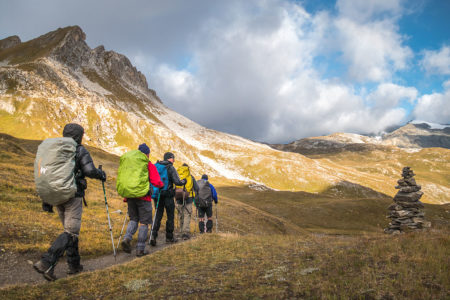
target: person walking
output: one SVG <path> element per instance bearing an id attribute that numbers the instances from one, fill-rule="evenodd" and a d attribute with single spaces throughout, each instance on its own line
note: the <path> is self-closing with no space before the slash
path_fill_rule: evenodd
<path id="1" fill-rule="evenodd" d="M 166 243 L 174 243 L 178 241 L 174 236 L 174 215 L 175 209 L 174 196 L 175 194 L 173 184 L 181 186 L 185 185 L 187 181 L 186 179 L 180 180 L 177 172 L 173 165 L 175 158 L 174 154 L 170 152 L 166 152 L 163 157 L 163 161 L 158 161 L 155 165 L 162 180 L 164 183 L 164 187 L 153 193 L 152 198 L 160 200 L 155 201 L 155 206 L 157 207 L 155 215 L 155 223 L 151 233 L 150 246 L 156 246 L 156 240 L 165 208 L 167 214 L 166 229 Z M 168 183 L 164 182 L 166 179 Z"/>
<path id="2" fill-rule="evenodd" d="M 151 187 L 148 194 L 142 197 L 136 198 L 125 198 L 124 200 L 128 206 L 128 213 L 130 220 L 127 226 L 123 241 L 121 243 L 122 250 L 127 253 L 131 253 L 131 241 L 133 236 L 139 228 L 136 250 L 136 256 L 139 257 L 149 254 L 145 250 L 146 243 L 148 235 L 148 226 L 152 221 Z M 148 179 L 151 185 L 158 188 L 162 188 L 164 185 L 155 166 L 148 160 Z M 144 143 L 139 145 L 138 149 L 149 158 L 150 148 Z"/>
<path id="3" fill-rule="evenodd" d="M 77 124 L 71 123 L 65 126 L 63 130 L 63 137 L 72 138 L 76 143 L 74 174 L 75 178 L 76 189 L 75 196 L 62 204 L 56 205 L 56 209 L 61 220 L 64 230 L 56 239 L 46 253 L 44 253 L 40 260 L 33 265 L 34 269 L 43 275 L 46 280 L 53 281 L 57 279 L 54 274 L 54 270 L 59 258 L 66 253 L 68 266 L 68 274 L 75 274 L 82 271 L 83 267 L 80 263 L 80 259 L 78 243 L 78 238 L 81 226 L 82 208 L 82 204 L 87 186 L 85 177 L 88 177 L 106 181 L 106 173 L 102 170 L 96 168 L 88 150 L 81 144 L 84 133 L 83 127 Z M 39 166 L 43 173 L 48 172 L 43 166 Z"/>
<path id="4" fill-rule="evenodd" d="M 180 231 L 182 235 L 182 239 L 186 240 L 190 239 L 190 223 L 192 212 L 192 204 L 198 194 L 198 186 L 194 176 L 191 175 L 189 167 L 185 162 L 182 166 L 177 169 L 178 174 L 181 179 L 186 179 L 187 181 L 184 186 L 176 186 L 175 191 L 176 207 L 178 212 L 180 227 Z"/>
<path id="5" fill-rule="evenodd" d="M 208 175 L 204 174 L 201 178 L 197 183 L 199 189 L 198 196 L 198 200 L 196 203 L 198 209 L 199 225 L 199 229 L 201 234 L 205 232 L 205 213 L 207 217 L 206 228 L 206 232 L 211 234 L 213 226 L 212 214 L 212 202 L 214 201 L 217 206 L 218 198 L 217 193 L 214 187 L 208 180 Z"/>

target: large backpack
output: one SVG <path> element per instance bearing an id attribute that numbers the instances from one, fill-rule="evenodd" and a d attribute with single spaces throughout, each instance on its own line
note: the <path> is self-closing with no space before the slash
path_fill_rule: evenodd
<path id="1" fill-rule="evenodd" d="M 209 182 L 206 180 L 201 180 L 197 181 L 198 186 L 199 188 L 198 199 L 198 203 L 199 207 L 206 208 L 211 206 L 213 201 L 212 197 L 212 193 Z"/>
<path id="2" fill-rule="evenodd" d="M 73 138 L 65 137 L 60 138 L 50 138 L 45 140 L 39 145 L 34 165 L 34 174 L 37 193 L 44 202 L 51 205 L 59 205 L 64 203 L 75 196 L 77 189 L 74 171 L 75 167 L 75 160 L 77 145 Z"/>
<path id="3" fill-rule="evenodd" d="M 158 163 L 155 164 L 155 166 L 160 176 L 161 180 L 164 184 L 165 185 L 161 188 L 154 187 L 153 190 L 152 197 L 153 199 L 157 199 L 159 194 L 161 193 L 162 194 L 169 189 L 169 183 L 168 170 L 168 166 L 166 165 L 164 165 L 158 162 Z"/>
<path id="4" fill-rule="evenodd" d="M 133 150 L 123 154 L 120 158 L 120 163 L 117 176 L 116 188 L 119 195 L 125 198 L 138 198 L 146 196 L 148 193 L 150 188 L 148 166 L 149 161 L 147 156 L 139 150 Z"/>
<path id="5" fill-rule="evenodd" d="M 178 173 L 181 180 L 186 179 L 186 184 L 183 186 L 175 186 L 175 199 L 178 201 L 183 201 L 189 198 L 190 197 L 195 197 L 195 192 L 193 189 L 193 181 L 192 176 L 191 176 L 189 167 L 185 165 L 181 165 L 177 170 L 177 174 Z"/>

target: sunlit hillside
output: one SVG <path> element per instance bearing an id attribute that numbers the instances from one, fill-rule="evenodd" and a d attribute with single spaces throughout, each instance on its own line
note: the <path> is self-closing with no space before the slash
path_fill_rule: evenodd
<path id="1" fill-rule="evenodd" d="M 260 184 L 276 190 L 301 191 L 320 193 L 340 184 L 358 184 L 388 195 L 393 195 L 395 183 L 404 164 L 421 160 L 421 153 L 404 153 L 401 160 L 382 160 L 369 166 L 358 156 L 352 163 L 323 159 L 313 159 L 300 154 L 277 151 L 264 144 L 256 143 L 240 137 L 211 130 L 201 126 L 164 106 L 153 90 L 149 90 L 146 79 L 130 62 L 126 57 L 113 51 L 106 51 L 102 46 L 92 49 L 85 43 L 85 34 L 79 27 L 75 26 L 57 30 L 30 41 L 14 45 L 0 51 L 0 131 L 19 138 L 38 139 L 60 136 L 64 125 L 69 122 L 79 122 L 85 129 L 84 143 L 119 155 L 143 142 L 147 143 L 152 150 L 151 157 L 153 161 L 161 158 L 165 151 L 175 152 L 177 164 L 187 162 L 196 177 L 206 172 L 223 184 Z M 449 152 L 438 150 L 437 155 L 430 155 L 429 160 L 436 172 L 428 172 L 425 167 L 417 167 L 417 179 L 426 192 L 423 201 L 439 203 L 450 202 L 448 179 L 440 180 L 448 172 Z M 386 156 L 391 151 L 398 151 L 393 148 L 372 157 Z"/>

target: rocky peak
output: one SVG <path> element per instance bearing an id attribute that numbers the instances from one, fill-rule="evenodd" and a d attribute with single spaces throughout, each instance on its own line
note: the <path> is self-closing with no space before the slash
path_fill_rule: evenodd
<path id="1" fill-rule="evenodd" d="M 14 47 L 19 44 L 21 43 L 21 42 L 20 38 L 16 35 L 14 35 L 1 40 L 0 41 L 0 51 L 2 51 L 2 50 Z"/>

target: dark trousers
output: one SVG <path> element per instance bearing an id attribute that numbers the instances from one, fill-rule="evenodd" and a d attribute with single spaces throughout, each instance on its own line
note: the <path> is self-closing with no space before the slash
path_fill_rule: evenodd
<path id="1" fill-rule="evenodd" d="M 208 219 L 206 223 L 206 230 L 209 234 L 210 233 L 212 232 L 213 224 L 212 220 L 211 220 L 213 212 L 212 211 L 212 205 L 210 206 L 205 208 L 203 207 L 198 207 L 199 227 L 200 233 L 204 233 L 205 229 L 205 213 Z"/>
<path id="2" fill-rule="evenodd" d="M 78 247 L 78 237 L 65 232 L 58 236 L 46 253 L 42 256 L 42 260 L 48 265 L 52 266 L 56 264 L 59 258 L 64 255 L 64 252 L 66 252 L 67 262 L 70 265 L 75 267 L 80 265 L 80 257 Z"/>
<path id="3" fill-rule="evenodd" d="M 175 205 L 173 196 L 162 196 L 161 194 L 158 205 L 157 200 L 153 201 L 157 206 L 155 218 L 155 223 L 154 227 L 152 231 L 152 236 L 156 239 L 161 224 L 162 216 L 163 218 L 164 208 L 166 211 L 167 218 L 166 225 L 166 239 L 173 239 L 174 223 L 174 217 Z"/>

